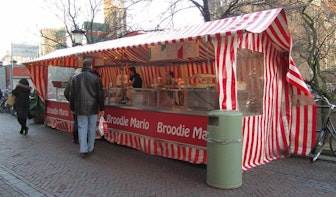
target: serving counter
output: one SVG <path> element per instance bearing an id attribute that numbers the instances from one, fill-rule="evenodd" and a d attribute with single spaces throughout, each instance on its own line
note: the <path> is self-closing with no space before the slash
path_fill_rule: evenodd
<path id="1" fill-rule="evenodd" d="M 108 127 L 108 133 L 103 137 L 110 142 L 128 146 L 154 155 L 158 155 L 170 158 L 187 161 L 193 163 L 206 163 L 206 138 L 208 119 L 208 112 L 218 108 L 218 95 L 215 88 L 197 88 L 169 89 L 156 87 L 158 88 L 131 89 L 133 88 L 111 88 L 105 89 L 106 99 L 105 117 Z M 53 99 L 46 100 L 46 112 L 45 123 L 49 126 L 56 129 L 71 132 L 73 127 L 72 114 L 69 108 L 69 104 L 60 93 L 61 89 L 57 91 L 58 95 Z M 99 136 L 97 131 L 97 138 Z"/>

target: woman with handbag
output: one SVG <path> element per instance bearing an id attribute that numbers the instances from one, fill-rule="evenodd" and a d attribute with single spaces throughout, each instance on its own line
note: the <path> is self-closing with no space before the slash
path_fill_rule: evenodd
<path id="1" fill-rule="evenodd" d="M 26 125 L 28 115 L 29 111 L 29 103 L 30 105 L 29 97 L 31 89 L 31 88 L 27 79 L 23 78 L 24 79 L 20 79 L 20 80 L 16 87 L 12 92 L 12 96 L 13 94 L 15 97 L 14 109 L 17 113 L 17 119 L 19 123 L 21 126 L 20 134 L 27 134 L 29 129 Z"/>

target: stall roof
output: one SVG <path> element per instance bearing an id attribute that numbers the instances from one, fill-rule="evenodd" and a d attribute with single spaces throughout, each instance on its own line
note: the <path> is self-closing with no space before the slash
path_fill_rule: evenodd
<path id="1" fill-rule="evenodd" d="M 277 32 L 269 32 L 269 36 L 280 35 L 286 36 L 288 31 L 286 24 L 275 24 L 276 28 L 272 28 L 271 30 L 267 30 L 277 17 L 282 10 L 282 8 L 277 8 L 243 15 L 219 20 L 211 21 L 196 25 L 191 25 L 176 29 L 167 30 L 155 32 L 151 32 L 130 37 L 125 37 L 118 39 L 87 45 L 63 49 L 58 50 L 41 57 L 32 61 L 24 63 L 26 64 L 43 61 L 47 61 L 59 58 L 74 56 L 80 54 L 88 54 L 128 48 L 147 47 L 147 46 L 181 42 L 215 36 L 223 36 L 246 32 L 260 33 L 266 30 L 269 31 L 279 31 Z M 280 49 L 288 51 L 289 46 L 281 46 L 281 43 L 277 43 Z M 273 40 L 279 40 L 279 38 Z"/>

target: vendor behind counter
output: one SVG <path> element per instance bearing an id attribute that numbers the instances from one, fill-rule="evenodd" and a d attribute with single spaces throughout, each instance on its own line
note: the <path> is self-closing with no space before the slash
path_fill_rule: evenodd
<path id="1" fill-rule="evenodd" d="M 176 88 L 176 86 L 175 73 L 173 71 L 169 71 L 167 74 L 167 77 L 165 87 L 168 88 Z"/>
<path id="2" fill-rule="evenodd" d="M 140 75 L 136 72 L 136 68 L 135 67 L 131 67 L 129 68 L 129 72 L 130 78 L 129 76 L 129 81 L 128 85 L 132 85 L 134 89 L 135 88 L 142 88 L 142 79 Z"/>

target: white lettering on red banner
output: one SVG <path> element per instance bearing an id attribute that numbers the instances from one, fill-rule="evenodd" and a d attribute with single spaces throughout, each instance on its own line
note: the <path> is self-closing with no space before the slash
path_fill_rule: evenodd
<path id="1" fill-rule="evenodd" d="M 117 108 L 109 106 L 105 110 L 105 118 L 108 124 L 108 129 L 116 129 L 120 131 L 124 131 L 131 132 L 135 133 L 160 139 L 162 139 L 201 146 L 206 146 L 206 139 L 208 118 L 205 116 L 195 116 L 179 114 L 167 113 L 129 109 Z"/>
<path id="2" fill-rule="evenodd" d="M 67 120 L 72 120 L 72 112 L 70 111 L 69 104 L 64 102 L 55 102 L 47 100 L 46 103 L 46 116 L 48 117 L 60 119 Z"/>
<path id="3" fill-rule="evenodd" d="M 138 134 L 163 140 L 166 140 L 206 147 L 206 140 L 208 117 L 206 116 L 198 116 L 179 114 L 150 111 L 127 109 L 109 106 L 105 107 L 105 118 L 109 129 L 115 129 L 119 131 L 124 131 Z M 69 104 L 65 102 L 56 102 L 46 100 L 46 116 L 49 117 L 61 120 L 72 121 L 72 113 L 69 108 Z"/>
<path id="4" fill-rule="evenodd" d="M 161 122 L 158 122 L 157 127 L 157 132 L 160 133 L 172 135 L 183 137 L 189 137 L 190 131 L 190 129 L 189 128 L 185 128 L 185 125 L 181 125 L 181 124 L 178 126 L 177 127 L 172 125 L 166 125 Z"/>
<path id="5" fill-rule="evenodd" d="M 107 123 L 110 123 L 116 125 L 123 126 L 127 127 L 129 123 L 129 121 L 125 116 L 117 117 L 112 116 L 109 114 L 107 114 L 106 119 Z"/>
<path id="6" fill-rule="evenodd" d="M 65 109 L 54 107 L 55 108 L 51 108 L 47 106 L 47 112 L 45 113 L 50 114 L 61 116 L 65 116 L 65 117 L 69 116 L 69 111 Z"/>
<path id="7" fill-rule="evenodd" d="M 149 128 L 149 122 L 144 119 L 143 120 L 139 120 L 135 118 L 131 118 L 130 125 L 132 127 L 140 129 L 148 130 Z"/>

